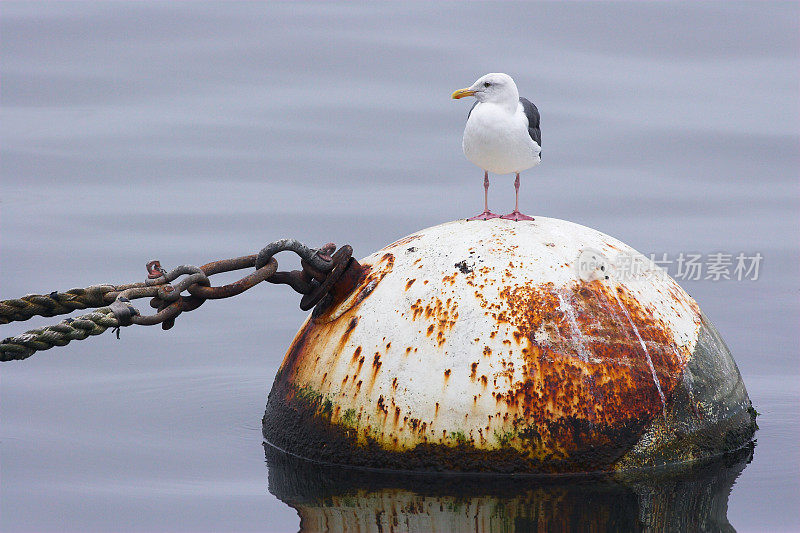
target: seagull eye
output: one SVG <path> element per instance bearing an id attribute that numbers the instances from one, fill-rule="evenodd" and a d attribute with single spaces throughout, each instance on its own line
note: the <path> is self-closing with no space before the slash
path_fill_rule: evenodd
<path id="1" fill-rule="evenodd" d="M 487 88 L 491 86 L 491 83 L 489 82 L 485 82 L 484 85 L 484 87 L 488 87 Z"/>

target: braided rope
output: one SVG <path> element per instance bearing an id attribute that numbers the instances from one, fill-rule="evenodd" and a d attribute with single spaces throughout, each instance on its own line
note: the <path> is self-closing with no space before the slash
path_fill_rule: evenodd
<path id="1" fill-rule="evenodd" d="M 72 340 L 83 340 L 90 336 L 102 334 L 109 328 L 119 327 L 119 322 L 110 308 L 104 307 L 73 319 L 67 319 L 55 325 L 30 330 L 18 336 L 6 338 L 0 342 L 0 361 L 22 360 L 27 358 L 37 351 L 44 350 L 57 346 L 65 346 Z"/>
<path id="2" fill-rule="evenodd" d="M 110 303 L 104 299 L 107 293 L 116 291 L 120 289 L 112 285 L 97 285 L 86 288 L 78 288 L 63 292 L 54 292 L 47 295 L 31 294 L 20 298 L 0 301 L 0 324 L 6 324 L 10 322 L 27 320 L 34 316 L 38 315 L 47 317 L 70 313 L 78 309 L 95 308 L 101 307 Z"/>

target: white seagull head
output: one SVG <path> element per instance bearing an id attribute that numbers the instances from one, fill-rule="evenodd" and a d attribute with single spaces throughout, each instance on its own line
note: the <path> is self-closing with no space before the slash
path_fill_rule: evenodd
<path id="1" fill-rule="evenodd" d="M 517 87 L 513 79 L 508 75 L 504 73 L 490 73 L 481 77 L 469 87 L 455 91 L 452 95 L 452 99 L 459 99 L 468 96 L 473 96 L 480 102 L 487 102 L 517 106 L 519 95 Z"/>

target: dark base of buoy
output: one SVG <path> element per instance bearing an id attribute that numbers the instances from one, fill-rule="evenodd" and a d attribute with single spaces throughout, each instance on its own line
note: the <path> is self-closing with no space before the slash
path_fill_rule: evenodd
<path id="1" fill-rule="evenodd" d="M 549 474 L 595 472 L 609 471 L 614 462 L 635 444 L 644 428 L 642 423 L 632 427 L 605 428 L 604 436 L 614 446 L 596 446 L 574 454 L 567 460 L 540 461 L 509 446 L 492 450 L 479 449 L 467 443 L 450 446 L 441 444 L 423 443 L 406 450 L 387 450 L 374 439 L 354 429 L 330 422 L 330 413 L 322 406 L 311 402 L 290 385 L 283 383 L 279 375 L 270 394 L 263 422 L 263 434 L 265 439 L 279 448 L 309 460 L 326 463 L 394 470 Z M 603 431 L 600 427 L 593 431 Z M 565 424 L 561 421 L 553 424 Z"/>

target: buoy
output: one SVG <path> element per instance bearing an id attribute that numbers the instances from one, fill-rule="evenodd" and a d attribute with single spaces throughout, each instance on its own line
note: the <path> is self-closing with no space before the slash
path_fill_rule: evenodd
<path id="1" fill-rule="evenodd" d="M 309 316 L 289 348 L 270 393 L 262 425 L 266 442 L 297 456 L 321 462 L 387 469 L 548 473 L 624 471 L 694 461 L 739 449 L 750 441 L 756 428 L 755 413 L 729 348 L 692 298 L 669 276 L 636 250 L 596 230 L 561 220 L 539 217 L 532 221 L 455 221 L 423 230 L 403 238 L 360 261 L 364 269 L 354 290 Z"/>

